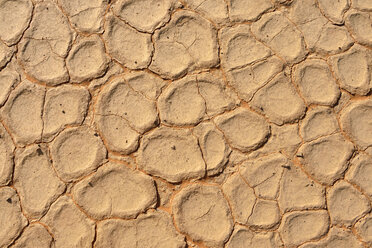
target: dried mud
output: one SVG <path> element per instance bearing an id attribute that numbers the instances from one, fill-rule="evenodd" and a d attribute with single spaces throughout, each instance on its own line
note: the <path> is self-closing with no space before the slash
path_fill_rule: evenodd
<path id="1" fill-rule="evenodd" d="M 63 247 L 172 248 L 316 248 L 372 248 L 372 0 L 75 0 L 0 0 L 0 247 L 25 248 Z"/>

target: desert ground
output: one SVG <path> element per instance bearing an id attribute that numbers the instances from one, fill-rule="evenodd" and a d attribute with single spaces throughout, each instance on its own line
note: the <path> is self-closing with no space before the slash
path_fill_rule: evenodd
<path id="1" fill-rule="evenodd" d="M 369 248 L 372 244 L 372 0 L 0 0 L 0 247 L 27 248 L 302 248 Z"/>

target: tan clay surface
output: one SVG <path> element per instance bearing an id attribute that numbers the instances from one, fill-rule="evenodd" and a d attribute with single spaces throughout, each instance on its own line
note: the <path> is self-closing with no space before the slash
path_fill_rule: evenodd
<path id="1" fill-rule="evenodd" d="M 372 248 L 372 0 L 0 0 L 0 248 Z"/>

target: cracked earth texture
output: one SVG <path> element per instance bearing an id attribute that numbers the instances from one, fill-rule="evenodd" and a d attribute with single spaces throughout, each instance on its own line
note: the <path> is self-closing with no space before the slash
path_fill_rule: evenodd
<path id="1" fill-rule="evenodd" d="M 23 248 L 86 248 L 296 248 L 372 248 L 372 0 L 94 0 L 0 0 L 0 247 Z"/>

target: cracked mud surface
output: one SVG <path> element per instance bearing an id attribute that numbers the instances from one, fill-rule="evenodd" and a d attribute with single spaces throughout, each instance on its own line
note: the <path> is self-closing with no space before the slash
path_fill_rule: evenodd
<path id="1" fill-rule="evenodd" d="M 134 248 L 372 248 L 372 0 L 75 0 L 0 0 L 0 248 L 72 248 L 94 247 Z"/>

